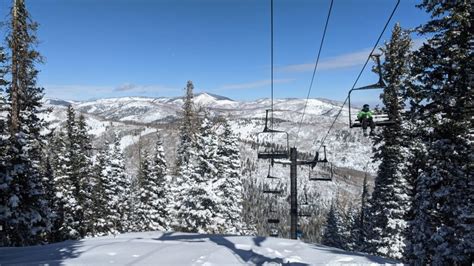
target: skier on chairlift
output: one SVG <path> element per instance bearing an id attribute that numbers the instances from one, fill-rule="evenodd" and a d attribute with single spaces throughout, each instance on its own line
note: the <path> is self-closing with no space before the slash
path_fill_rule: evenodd
<path id="1" fill-rule="evenodd" d="M 361 123 L 361 124 L 363 131 L 364 136 L 367 136 L 367 127 L 370 126 L 371 132 L 370 130 L 370 135 L 373 136 L 374 134 L 375 124 L 373 120 L 373 114 L 371 110 L 370 109 L 368 104 L 364 104 L 362 110 L 358 112 L 357 117 L 357 118 Z"/>

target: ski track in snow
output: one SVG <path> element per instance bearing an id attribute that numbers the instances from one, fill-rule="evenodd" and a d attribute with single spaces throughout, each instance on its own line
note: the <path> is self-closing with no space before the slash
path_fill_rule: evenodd
<path id="1" fill-rule="evenodd" d="M 113 264 L 120 265 L 283 265 L 308 265 L 323 264 L 327 265 L 354 264 L 360 265 L 397 263 L 391 260 L 359 253 L 353 253 L 320 245 L 308 244 L 301 241 L 268 237 L 209 235 L 181 233 L 142 232 L 144 233 L 130 233 L 118 235 L 84 239 L 79 241 L 68 241 L 41 246 L 11 248 L 0 248 L 0 265 L 19 264 L 32 264 L 99 265 Z"/>

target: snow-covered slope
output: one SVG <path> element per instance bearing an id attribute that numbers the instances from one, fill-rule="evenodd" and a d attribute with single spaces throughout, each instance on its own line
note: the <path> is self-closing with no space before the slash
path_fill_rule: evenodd
<path id="1" fill-rule="evenodd" d="M 12 248 L 0 248 L 0 265 L 20 264 L 49 265 L 63 264 L 76 265 L 106 265 L 110 264 L 119 265 L 279 265 L 283 264 L 302 265 L 311 265 L 328 264 L 332 265 L 347 264 L 377 264 L 396 263 L 395 261 L 359 253 L 353 253 L 320 245 L 309 244 L 296 240 L 281 239 L 268 237 L 206 235 L 178 233 L 147 232 L 143 233 L 131 233 L 114 236 L 91 238 L 78 241 L 69 241 L 41 246 Z"/>

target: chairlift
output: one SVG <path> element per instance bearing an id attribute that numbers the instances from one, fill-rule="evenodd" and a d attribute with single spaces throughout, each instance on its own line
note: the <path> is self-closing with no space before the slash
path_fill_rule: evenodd
<path id="1" fill-rule="evenodd" d="M 351 98 L 351 94 L 353 91 L 368 90 L 375 90 L 373 89 L 383 90 L 387 87 L 383 80 L 382 76 L 380 60 L 380 54 L 372 54 L 371 57 L 376 61 L 379 77 L 379 79 L 377 83 L 370 85 L 351 89 L 348 94 L 349 118 L 349 124 L 350 128 L 358 127 L 362 126 L 361 122 L 357 119 L 357 114 L 352 114 Z M 378 111 L 380 112 L 374 113 L 373 118 L 372 116 L 375 126 L 386 126 L 393 125 L 394 121 L 390 120 L 388 114 L 382 110 Z"/>
<path id="2" fill-rule="evenodd" d="M 333 176 L 334 172 L 333 171 L 333 167 L 332 163 L 326 162 L 322 162 L 324 163 L 318 163 L 317 167 L 313 168 L 309 170 L 309 180 L 312 181 L 332 181 Z"/>
<path id="3" fill-rule="evenodd" d="M 273 203 L 270 203 L 269 209 L 269 213 L 277 213 L 277 210 L 273 208 Z"/>
<path id="4" fill-rule="evenodd" d="M 301 208 L 305 208 L 309 206 L 310 205 L 308 201 L 307 192 L 307 188 L 305 184 L 304 189 L 304 200 L 303 202 L 299 204 Z M 311 217 L 311 214 L 308 213 L 306 209 L 306 212 L 300 210 L 298 213 L 298 216 L 301 217 Z"/>
<path id="5" fill-rule="evenodd" d="M 308 206 L 310 205 L 308 201 L 307 192 L 307 186 L 305 185 L 303 190 L 304 192 L 304 201 L 302 203 L 298 204 L 303 207 L 304 206 Z"/>
<path id="6" fill-rule="evenodd" d="M 310 165 L 308 173 L 309 175 L 309 180 L 312 181 L 332 181 L 333 175 L 333 168 L 332 163 L 330 163 L 327 159 L 326 150 L 326 146 L 323 146 L 324 152 L 324 158 L 320 160 L 319 157 L 319 153 L 316 153 L 316 155 L 313 161 Z"/>
<path id="7" fill-rule="evenodd" d="M 289 157 L 289 136 L 287 132 L 283 131 L 276 130 L 268 127 L 268 112 L 271 110 L 266 110 L 265 125 L 263 132 L 258 133 L 257 136 L 258 151 L 257 152 L 259 159 L 285 159 Z"/>

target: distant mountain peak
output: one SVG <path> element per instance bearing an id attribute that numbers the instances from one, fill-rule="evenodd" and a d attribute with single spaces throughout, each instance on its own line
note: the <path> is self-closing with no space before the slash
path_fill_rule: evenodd
<path id="1" fill-rule="evenodd" d="M 222 100 L 235 101 L 227 97 L 211 93 L 207 92 L 200 92 L 195 95 L 195 97 L 198 97 L 204 95 L 204 96 L 207 95 L 212 97 L 217 100 Z"/>

